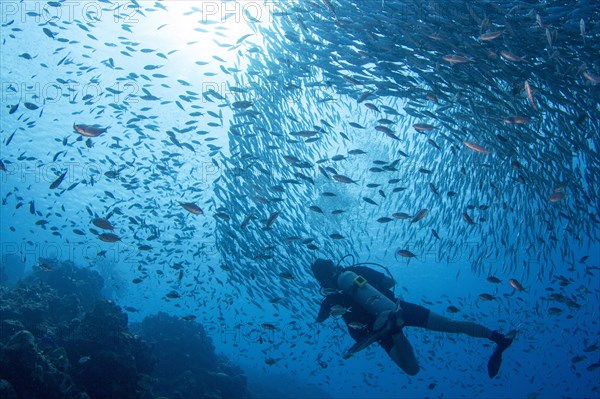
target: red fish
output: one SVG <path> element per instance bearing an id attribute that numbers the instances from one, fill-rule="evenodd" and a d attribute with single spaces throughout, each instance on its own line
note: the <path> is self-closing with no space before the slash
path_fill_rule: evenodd
<path id="1" fill-rule="evenodd" d="M 531 104 L 535 110 L 538 110 L 538 108 L 533 95 L 533 91 L 528 81 L 526 80 L 524 85 L 527 96 Z"/>
<path id="2" fill-rule="evenodd" d="M 193 214 L 198 215 L 203 214 L 203 212 L 196 204 L 192 203 L 180 203 L 180 204 L 184 209 Z"/>
<path id="3" fill-rule="evenodd" d="M 477 38 L 481 41 L 489 41 L 494 39 L 500 36 L 503 33 L 500 31 L 492 31 L 494 32 L 489 32 L 481 35 Z"/>
<path id="4" fill-rule="evenodd" d="M 54 189 L 58 188 L 64 179 L 68 172 L 68 170 L 67 170 L 56 179 L 49 187 L 50 189 Z"/>
<path id="5" fill-rule="evenodd" d="M 500 54 L 502 57 L 509 61 L 514 62 L 519 62 L 523 61 L 523 58 L 518 56 L 511 52 L 507 51 L 501 51 Z"/>
<path id="6" fill-rule="evenodd" d="M 474 225 L 475 223 L 471 217 L 466 213 L 462 213 L 462 217 L 465 221 L 466 222 L 470 225 Z"/>
<path id="7" fill-rule="evenodd" d="M 450 63 L 465 63 L 470 61 L 470 59 L 466 57 L 460 55 L 452 54 L 447 54 L 449 55 L 445 55 L 442 57 L 444 61 L 446 61 Z"/>
<path id="8" fill-rule="evenodd" d="M 526 124 L 530 123 L 530 119 L 526 117 L 515 115 L 516 116 L 511 116 L 504 119 L 503 121 L 508 124 Z"/>
<path id="9" fill-rule="evenodd" d="M 520 282 L 515 279 L 511 279 L 513 278 L 509 279 L 509 284 L 517 291 L 521 292 L 525 291 L 524 287 L 522 286 Z"/>
<path id="10" fill-rule="evenodd" d="M 425 217 L 428 212 L 428 209 L 421 209 L 413 218 L 411 221 L 411 223 L 415 223 L 419 221 Z"/>
<path id="11" fill-rule="evenodd" d="M 415 128 L 415 130 L 420 131 L 420 132 L 433 130 L 436 127 L 434 126 L 429 124 L 423 123 L 417 123 L 413 125 L 413 128 Z"/>
<path id="12" fill-rule="evenodd" d="M 477 144 L 472 142 L 466 141 L 462 143 L 470 149 L 477 152 L 484 154 L 488 154 L 491 152 L 490 151 L 480 145 Z"/>
<path id="13" fill-rule="evenodd" d="M 105 230 L 114 230 L 114 226 L 108 220 L 104 218 L 94 218 L 92 222 L 94 225 Z"/>
<path id="14" fill-rule="evenodd" d="M 74 123 L 73 127 L 75 132 L 87 137 L 96 137 L 107 131 L 108 128 L 100 128 L 96 126 L 90 125 L 81 124 L 75 125 Z"/>
<path id="15" fill-rule="evenodd" d="M 397 255 L 408 258 L 413 258 L 417 256 L 415 254 L 408 250 L 398 250 L 397 253 Z"/>
<path id="16" fill-rule="evenodd" d="M 332 176 L 334 180 L 338 181 L 339 182 L 348 184 L 353 183 L 357 183 L 349 177 L 342 175 L 337 174 Z"/>
<path id="17" fill-rule="evenodd" d="M 113 243 L 121 240 L 120 237 L 115 234 L 111 233 L 103 233 L 98 236 L 98 237 L 101 241 L 111 243 Z"/>
<path id="18" fill-rule="evenodd" d="M 567 194 L 563 191 L 556 191 L 552 193 L 549 198 L 549 201 L 553 203 L 558 202 L 564 199 L 566 195 Z"/>

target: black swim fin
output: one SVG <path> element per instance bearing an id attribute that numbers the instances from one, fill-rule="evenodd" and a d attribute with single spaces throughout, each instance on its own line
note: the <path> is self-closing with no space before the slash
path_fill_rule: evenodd
<path id="1" fill-rule="evenodd" d="M 507 349 L 512 343 L 516 334 L 516 330 L 512 330 L 501 339 L 498 343 L 495 350 L 490 358 L 488 362 L 488 374 L 490 378 L 495 377 L 498 373 L 501 365 L 502 359 L 502 355 L 503 351 Z"/>

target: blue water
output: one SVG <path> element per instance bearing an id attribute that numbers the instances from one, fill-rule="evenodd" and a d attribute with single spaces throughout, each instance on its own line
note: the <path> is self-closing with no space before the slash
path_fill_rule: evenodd
<path id="1" fill-rule="evenodd" d="M 161 311 L 180 317 L 195 315 L 219 351 L 245 370 L 250 384 L 269 384 L 274 392 L 289 394 L 288 382 L 319 389 L 337 398 L 454 397 L 598 397 L 600 376 L 598 180 L 599 87 L 598 5 L 583 1 L 568 5 L 541 2 L 485 4 L 373 1 L 355 3 L 317 0 L 313 2 L 213 1 L 68 2 L 2 1 L 1 63 L 2 98 L 0 159 L 2 260 L 9 284 L 39 266 L 43 258 L 55 258 L 98 271 L 105 280 L 104 294 L 120 305 L 140 309 L 128 315 L 131 323 Z M 422 370 L 416 377 L 408 377 L 375 345 L 345 361 L 341 355 L 353 343 L 340 319 L 314 323 L 321 297 L 308 265 L 319 256 L 338 260 L 350 252 L 358 260 L 385 264 L 397 282 L 396 295 L 452 318 L 475 321 L 503 333 L 516 328 L 519 334 L 505 355 L 499 377 L 489 380 L 485 365 L 494 348 L 490 341 L 406 328 Z M 100 241 L 102 230 L 91 222 L 96 217 L 110 219 L 119 242 Z M 74 124 L 108 128 L 101 136 L 88 138 L 74 132 Z M 507 124 L 501 120 L 515 114 L 532 119 L 528 125 Z M 467 57 L 468 62 L 454 64 L 443 60 L 448 53 Z M 180 203 L 194 203 L 203 210 L 199 216 L 184 210 Z M 479 35 L 500 30 L 502 37 L 485 42 Z M 394 137 L 384 134 L 382 118 L 390 119 Z M 422 221 L 410 222 L 419 209 L 429 209 Z M 508 61 L 502 50 L 524 57 L 520 62 Z M 48 187 L 65 171 L 65 178 L 55 190 Z M 524 292 L 510 287 L 509 278 L 522 283 Z M 420 133 L 413 126 L 428 123 L 433 129 Z M 399 257 L 397 250 L 411 250 L 415 258 Z M 391 216 L 399 211 L 411 215 L 407 221 Z M 534 87 L 532 101 L 524 88 L 525 81 Z M 484 151 L 472 151 L 463 142 L 481 145 Z M 337 174 L 354 180 L 348 184 L 332 178 Z M 491 275 L 502 280 L 497 285 L 485 279 Z M 494 296 L 490 302 L 478 297 L 484 293 Z M 252 214 L 247 229 L 239 225 Z M 461 311 L 450 315 L 450 304 Z M 166 297 L 175 290 L 181 298 Z"/>

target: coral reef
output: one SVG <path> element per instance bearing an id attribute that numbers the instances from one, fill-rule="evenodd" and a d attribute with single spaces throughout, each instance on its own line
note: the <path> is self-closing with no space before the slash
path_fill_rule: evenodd
<path id="1" fill-rule="evenodd" d="M 10 399 L 28 398 L 59 399 L 133 398 L 150 399 L 162 395 L 171 399 L 186 398 L 248 398 L 245 378 L 240 369 L 232 365 L 223 357 L 217 356 L 201 325 L 161 313 L 147 318 L 135 327 L 141 336 L 131 333 L 127 315 L 116 303 L 102 298 L 103 279 L 93 270 L 79 268 L 69 262 L 59 262 L 45 259 L 36 267 L 31 275 L 23 279 L 13 288 L 0 285 L 0 397 Z"/>
<path id="2" fill-rule="evenodd" d="M 131 326 L 133 330 L 143 337 L 145 341 L 152 345 L 153 352 L 157 358 L 157 363 L 153 375 L 156 379 L 155 392 L 171 399 L 198 398 L 202 397 L 227 398 L 241 398 L 248 397 L 246 380 L 241 369 L 230 364 L 224 356 L 216 356 L 212 342 L 205 332 L 201 325 L 192 321 L 187 321 L 161 312 L 156 315 L 147 317 L 139 324 Z"/>

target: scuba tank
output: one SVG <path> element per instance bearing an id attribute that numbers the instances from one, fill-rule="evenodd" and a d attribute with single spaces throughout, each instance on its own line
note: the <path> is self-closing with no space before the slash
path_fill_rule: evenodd
<path id="1" fill-rule="evenodd" d="M 402 327 L 403 322 L 402 317 L 402 310 L 400 307 L 374 287 L 368 283 L 365 278 L 350 271 L 343 271 L 338 277 L 337 282 L 338 288 L 342 290 L 345 294 L 351 296 L 355 302 L 359 303 L 364 309 L 375 317 L 371 333 L 361 341 L 359 341 L 344 353 L 343 358 L 347 359 L 380 339 L 392 331 L 394 326 Z"/>
<path id="2" fill-rule="evenodd" d="M 401 310 L 398 305 L 391 300 L 370 284 L 369 284 L 365 278 L 351 271 L 343 271 L 339 276 L 337 282 L 338 287 L 346 294 L 352 297 L 354 301 L 358 303 L 368 312 L 377 318 L 376 319 L 372 329 L 376 331 L 386 326 L 387 323 L 395 313 L 400 319 L 401 314 Z M 398 324 L 402 320 L 396 320 Z"/>

